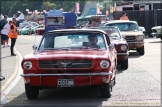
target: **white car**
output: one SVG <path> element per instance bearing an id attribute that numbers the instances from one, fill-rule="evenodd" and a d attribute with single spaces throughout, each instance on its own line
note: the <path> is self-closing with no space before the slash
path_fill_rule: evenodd
<path id="1" fill-rule="evenodd" d="M 153 37 L 160 38 L 161 38 L 162 41 L 162 26 L 156 26 L 151 28 Z"/>
<path id="2" fill-rule="evenodd" d="M 129 46 L 129 50 L 136 50 L 139 54 L 140 55 L 144 55 L 145 53 L 144 44 L 144 40 L 145 36 L 139 29 L 138 23 L 136 21 L 122 20 L 114 20 L 110 21 L 104 24 L 104 26 L 114 26 L 118 27 L 121 33 L 126 40 Z"/>

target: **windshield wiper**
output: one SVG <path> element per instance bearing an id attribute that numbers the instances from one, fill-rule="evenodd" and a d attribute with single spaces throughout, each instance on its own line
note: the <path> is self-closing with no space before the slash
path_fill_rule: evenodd
<path id="1" fill-rule="evenodd" d="M 56 48 L 59 50 L 67 50 L 68 51 L 72 49 L 70 48 Z"/>
<path id="2" fill-rule="evenodd" d="M 99 48 L 88 47 L 87 45 L 87 47 L 85 46 L 80 48 L 83 49 L 88 49 L 99 50 Z"/>
<path id="3" fill-rule="evenodd" d="M 42 50 L 57 50 L 59 49 L 53 48 L 45 48 Z"/>

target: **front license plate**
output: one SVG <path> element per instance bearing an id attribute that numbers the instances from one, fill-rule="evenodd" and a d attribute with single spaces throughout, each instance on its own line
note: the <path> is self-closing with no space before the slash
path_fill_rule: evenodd
<path id="1" fill-rule="evenodd" d="M 74 87 L 74 79 L 57 79 L 57 87 Z"/>

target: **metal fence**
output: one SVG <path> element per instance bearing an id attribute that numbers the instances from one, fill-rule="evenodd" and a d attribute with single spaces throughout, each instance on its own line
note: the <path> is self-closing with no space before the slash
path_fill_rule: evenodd
<path id="1" fill-rule="evenodd" d="M 137 22 L 139 26 L 141 26 L 145 27 L 146 31 L 146 34 L 150 34 L 152 33 L 151 28 L 155 26 L 162 26 L 162 10 L 158 10 L 154 9 L 156 10 L 149 10 L 141 11 L 137 10 L 129 11 L 123 11 L 128 14 L 127 15 L 129 19 L 130 20 L 135 21 Z M 115 11 L 113 14 L 114 20 L 119 20 L 123 12 L 121 11 Z"/>

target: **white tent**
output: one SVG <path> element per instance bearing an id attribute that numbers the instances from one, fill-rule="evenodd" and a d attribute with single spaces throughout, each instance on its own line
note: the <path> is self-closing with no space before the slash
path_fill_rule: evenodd
<path id="1" fill-rule="evenodd" d="M 15 19 L 17 20 L 25 20 L 24 14 L 22 13 L 19 15 L 20 16 Z"/>
<path id="2" fill-rule="evenodd" d="M 1 14 L 0 20 L 4 18 L 5 17 Z"/>

